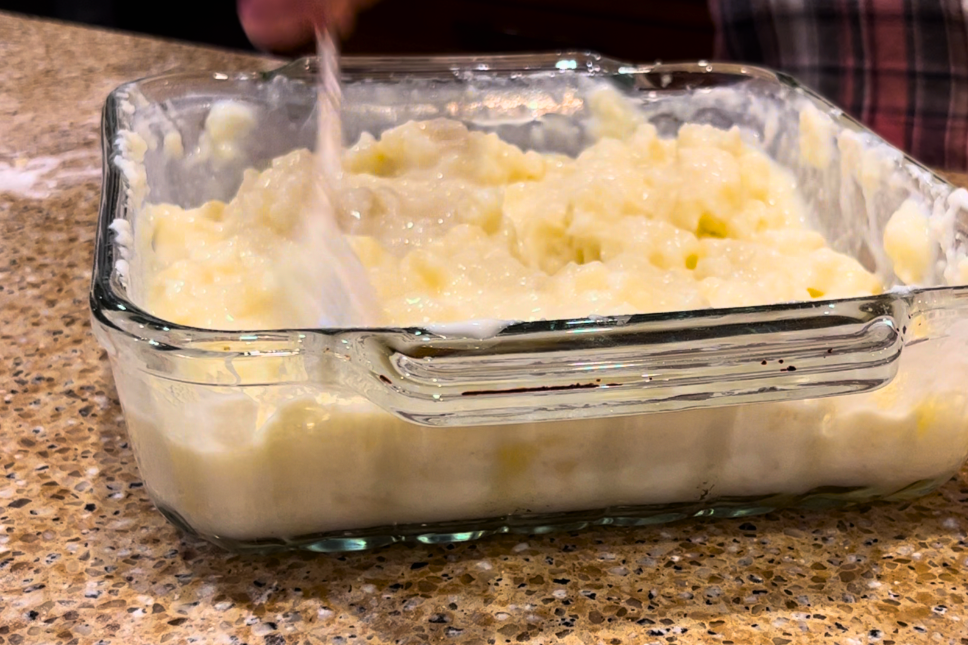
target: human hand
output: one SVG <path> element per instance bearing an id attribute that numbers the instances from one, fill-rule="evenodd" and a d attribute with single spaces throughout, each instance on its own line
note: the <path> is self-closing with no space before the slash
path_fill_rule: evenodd
<path id="1" fill-rule="evenodd" d="M 325 25 L 337 34 L 346 35 L 352 28 L 357 12 L 375 0 L 237 0 L 237 7 L 241 24 L 251 42 L 260 49 L 280 53 L 290 53 L 310 48 L 314 41 L 316 29 Z"/>

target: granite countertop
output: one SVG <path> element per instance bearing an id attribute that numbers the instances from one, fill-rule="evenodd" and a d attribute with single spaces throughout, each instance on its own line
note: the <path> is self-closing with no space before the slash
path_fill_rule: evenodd
<path id="1" fill-rule="evenodd" d="M 0 644 L 75 643 L 210 643 L 275 645 L 303 643 L 684 643 L 962 643 L 966 642 L 968 478 L 964 472 L 931 495 L 912 504 L 876 505 L 834 512 L 782 512 L 744 520 L 692 521 L 639 530 L 601 529 L 531 538 L 505 536 L 459 546 L 394 547 L 350 555 L 236 556 L 182 535 L 153 509 L 140 482 L 105 357 L 90 333 L 87 299 L 100 180 L 99 113 L 106 94 L 121 82 L 179 67 L 230 70 L 272 67 L 273 61 L 171 43 L 0 15 L 0 334 Z"/>

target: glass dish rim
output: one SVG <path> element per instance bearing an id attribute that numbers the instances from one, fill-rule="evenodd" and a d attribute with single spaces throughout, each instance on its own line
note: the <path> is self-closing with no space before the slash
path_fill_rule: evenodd
<path id="1" fill-rule="evenodd" d="M 217 330 L 177 324 L 152 315 L 118 292 L 115 270 L 115 255 L 110 227 L 125 198 L 123 175 L 113 162 L 121 123 L 120 97 L 129 90 L 150 83 L 180 80 L 223 82 L 268 82 L 278 77 L 311 79 L 316 57 L 303 57 L 268 71 L 226 73 L 215 71 L 169 72 L 137 79 L 120 85 L 107 95 L 101 118 L 102 183 L 89 302 L 96 323 L 133 341 L 146 341 L 159 350 L 190 350 L 194 356 L 225 357 L 238 355 L 238 348 L 216 348 L 219 343 L 247 342 L 317 334 L 335 337 L 360 333 L 418 336 L 425 339 L 480 340 L 487 339 L 465 331 L 442 332 L 447 324 L 421 326 L 352 328 L 294 328 L 247 330 Z M 926 179 L 952 191 L 957 188 L 947 178 L 904 153 L 849 115 L 785 73 L 753 65 L 704 61 L 636 64 L 585 51 L 561 51 L 552 53 L 389 57 L 375 56 L 343 57 L 343 76 L 353 78 L 450 76 L 467 73 L 500 75 L 510 73 L 573 73 L 589 75 L 707 74 L 770 81 L 799 93 L 834 114 L 838 123 L 900 153 L 902 162 L 923 172 Z M 523 334 L 572 333 L 688 318 L 700 320 L 709 316 L 768 315 L 843 303 L 883 305 L 898 298 L 931 291 L 954 295 L 968 293 L 966 286 L 896 287 L 874 296 L 724 308 L 714 308 L 534 321 L 493 321 L 503 323 L 490 338 Z M 172 334 L 185 334 L 192 347 L 179 345 Z M 571 66 L 558 65 L 567 60 Z M 762 318 L 753 325 L 766 323 Z"/>

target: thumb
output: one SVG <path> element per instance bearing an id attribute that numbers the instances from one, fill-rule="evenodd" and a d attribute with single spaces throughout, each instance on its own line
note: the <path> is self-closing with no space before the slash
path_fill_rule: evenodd
<path id="1" fill-rule="evenodd" d="M 292 52 L 310 47 L 314 41 L 315 28 L 322 25 L 326 10 L 323 0 L 237 0 L 238 15 L 243 28 L 250 41 L 261 50 L 281 53 Z"/>

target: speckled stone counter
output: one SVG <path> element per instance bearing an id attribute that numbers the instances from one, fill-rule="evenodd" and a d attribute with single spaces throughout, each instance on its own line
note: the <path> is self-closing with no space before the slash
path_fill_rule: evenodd
<path id="1" fill-rule="evenodd" d="M 964 473 L 934 494 L 909 505 L 880 505 L 827 513 L 783 512 L 745 520 L 695 521 L 639 530 L 605 529 L 535 538 L 503 537 L 460 546 L 392 548 L 344 556 L 239 557 L 183 536 L 154 511 L 145 495 L 126 436 L 108 366 L 89 329 L 87 297 L 99 187 L 99 110 L 107 93 L 123 81 L 176 68 L 236 69 L 273 66 L 273 61 L 0 15 L 0 342 L 0 644 L 107 643 L 117 644 L 204 643 L 267 645 L 318 643 L 722 643 L 968 643 L 968 552 L 968 476 Z"/>

